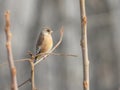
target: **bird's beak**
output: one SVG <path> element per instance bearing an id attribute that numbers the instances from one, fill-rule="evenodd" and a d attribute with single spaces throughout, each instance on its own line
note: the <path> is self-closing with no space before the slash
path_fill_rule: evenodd
<path id="1" fill-rule="evenodd" d="M 53 33 L 52 29 L 51 32 L 52 33 Z"/>

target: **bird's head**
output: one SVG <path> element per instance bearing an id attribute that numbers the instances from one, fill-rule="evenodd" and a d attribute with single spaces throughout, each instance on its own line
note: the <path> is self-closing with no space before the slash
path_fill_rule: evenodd
<path id="1" fill-rule="evenodd" d="M 48 34 L 52 34 L 53 31 L 49 28 L 44 28 L 43 33 Z"/>

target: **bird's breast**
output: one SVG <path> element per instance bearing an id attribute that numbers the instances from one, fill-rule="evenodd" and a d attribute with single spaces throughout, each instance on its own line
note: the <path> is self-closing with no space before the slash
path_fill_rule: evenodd
<path id="1" fill-rule="evenodd" d="M 53 45 L 53 41 L 51 35 L 46 35 L 45 34 L 44 39 L 41 46 L 41 53 L 43 53 L 47 52 L 51 49 Z"/>

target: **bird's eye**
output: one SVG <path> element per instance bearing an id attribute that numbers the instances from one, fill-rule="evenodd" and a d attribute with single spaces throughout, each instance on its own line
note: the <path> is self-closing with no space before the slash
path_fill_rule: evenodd
<path id="1" fill-rule="evenodd" d="M 49 28 L 48 30 L 47 28 L 47 32 L 50 32 Z"/>

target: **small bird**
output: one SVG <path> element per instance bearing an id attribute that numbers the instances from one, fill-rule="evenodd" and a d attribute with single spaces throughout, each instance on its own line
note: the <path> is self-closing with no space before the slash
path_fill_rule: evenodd
<path id="1" fill-rule="evenodd" d="M 48 52 L 52 49 L 53 43 L 52 35 L 51 35 L 53 31 L 49 28 L 43 28 L 45 29 L 41 32 L 37 41 L 36 48 L 36 55 L 37 55 L 39 56 L 36 56 L 34 63 L 41 58 L 42 55 L 38 55 L 38 54 L 42 53 L 43 54 Z"/>

